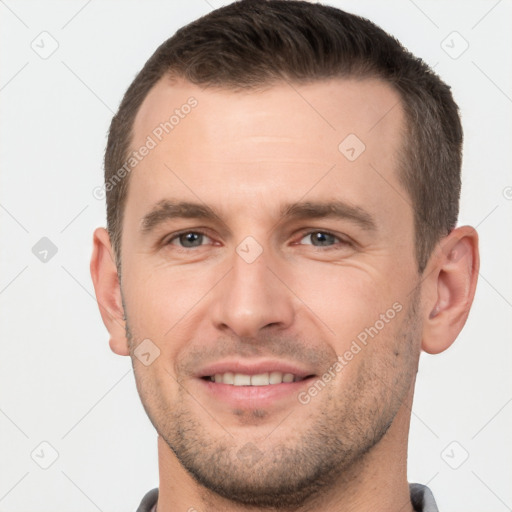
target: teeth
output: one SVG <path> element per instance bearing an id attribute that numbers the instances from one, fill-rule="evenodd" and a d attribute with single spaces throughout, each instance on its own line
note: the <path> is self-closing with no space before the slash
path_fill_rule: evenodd
<path id="1" fill-rule="evenodd" d="M 248 375 L 240 374 L 236 373 L 234 376 L 234 380 L 233 385 L 238 386 L 246 386 L 251 384 L 251 377 Z"/>
<path id="2" fill-rule="evenodd" d="M 260 374 L 251 376 L 250 381 L 251 385 L 256 386 L 260 386 L 269 385 L 269 373 L 263 373 L 265 374 Z"/>
<path id="3" fill-rule="evenodd" d="M 238 386 L 262 386 L 276 384 L 296 382 L 302 380 L 302 379 L 290 373 L 285 373 L 274 371 L 276 372 L 264 373 L 250 376 L 245 374 L 228 372 L 221 374 L 216 374 L 210 377 L 210 380 L 216 383 L 228 384 Z"/>
<path id="4" fill-rule="evenodd" d="M 230 372 L 228 372 L 223 375 L 221 373 L 218 377 L 219 377 L 219 382 L 227 384 L 234 384 L 234 374 Z M 217 381 L 217 374 L 215 377 L 216 381 Z"/>
<path id="5" fill-rule="evenodd" d="M 278 384 L 282 382 L 283 378 L 283 374 L 280 372 L 271 372 L 269 378 L 269 383 L 272 384 Z"/>

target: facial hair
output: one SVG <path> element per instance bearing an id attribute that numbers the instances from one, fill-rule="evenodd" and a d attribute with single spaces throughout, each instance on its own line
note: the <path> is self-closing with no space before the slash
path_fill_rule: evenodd
<path id="1" fill-rule="evenodd" d="M 292 411 L 279 426 L 280 435 L 284 429 L 289 431 L 280 443 L 272 442 L 272 435 L 256 440 L 239 439 L 228 434 L 211 436 L 212 424 L 199 420 L 189 407 L 191 399 L 186 387 L 179 384 L 178 399 L 169 404 L 163 389 L 167 383 L 139 376 L 134 365 L 138 388 L 144 408 L 155 428 L 183 466 L 196 481 L 207 490 L 242 506 L 264 509 L 296 509 L 313 500 L 323 491 L 341 483 L 349 486 L 356 478 L 365 462 L 365 457 L 383 438 L 408 394 L 417 370 L 421 324 L 418 314 L 419 290 L 416 290 L 401 320 L 397 317 L 371 342 L 386 345 L 386 350 L 373 351 L 368 345 L 355 357 L 361 358 L 355 378 L 345 381 L 343 387 L 328 384 L 311 403 L 316 405 L 309 420 L 297 425 Z M 318 361 L 333 355 L 326 350 L 324 355 L 316 355 Z M 133 337 L 126 318 L 127 336 Z M 288 349 L 285 342 L 280 348 Z"/>

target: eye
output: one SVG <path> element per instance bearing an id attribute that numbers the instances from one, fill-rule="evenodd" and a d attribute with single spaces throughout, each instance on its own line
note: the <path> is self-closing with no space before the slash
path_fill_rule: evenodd
<path id="1" fill-rule="evenodd" d="M 212 241 L 208 236 L 200 232 L 190 231 L 177 234 L 170 238 L 167 243 L 169 245 L 174 245 L 183 248 L 194 248 L 202 246 L 205 240 L 210 242 Z"/>
<path id="2" fill-rule="evenodd" d="M 316 247 L 330 247 L 338 243 L 347 244 L 349 243 L 336 236 L 331 233 L 324 231 L 310 231 L 303 236 L 299 242 L 299 243 L 303 243 L 306 245 L 312 245 Z"/>

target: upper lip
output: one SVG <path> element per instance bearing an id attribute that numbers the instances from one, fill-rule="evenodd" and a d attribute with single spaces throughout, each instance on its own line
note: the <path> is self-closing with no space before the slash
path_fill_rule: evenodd
<path id="1" fill-rule="evenodd" d="M 201 378 L 229 372 L 250 375 L 256 375 L 266 373 L 275 372 L 290 373 L 298 377 L 303 378 L 314 375 L 314 372 L 308 370 L 300 367 L 290 362 L 274 360 L 267 360 L 255 362 L 251 362 L 238 359 L 239 360 L 228 360 L 216 362 L 204 367 L 198 372 L 197 377 Z"/>

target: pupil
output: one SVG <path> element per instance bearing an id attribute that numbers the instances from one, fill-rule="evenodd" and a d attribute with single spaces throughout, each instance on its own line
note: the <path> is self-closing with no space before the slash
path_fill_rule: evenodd
<path id="1" fill-rule="evenodd" d="M 333 242 L 333 236 L 325 233 L 320 232 L 314 233 L 313 240 L 319 243 L 317 245 L 323 246 L 324 245 L 328 245 Z"/>
<path id="2" fill-rule="evenodd" d="M 187 233 L 185 234 L 180 236 L 181 240 L 180 241 L 184 247 L 192 247 L 197 246 L 197 242 L 199 242 L 199 246 L 202 239 L 202 235 L 198 233 Z"/>

